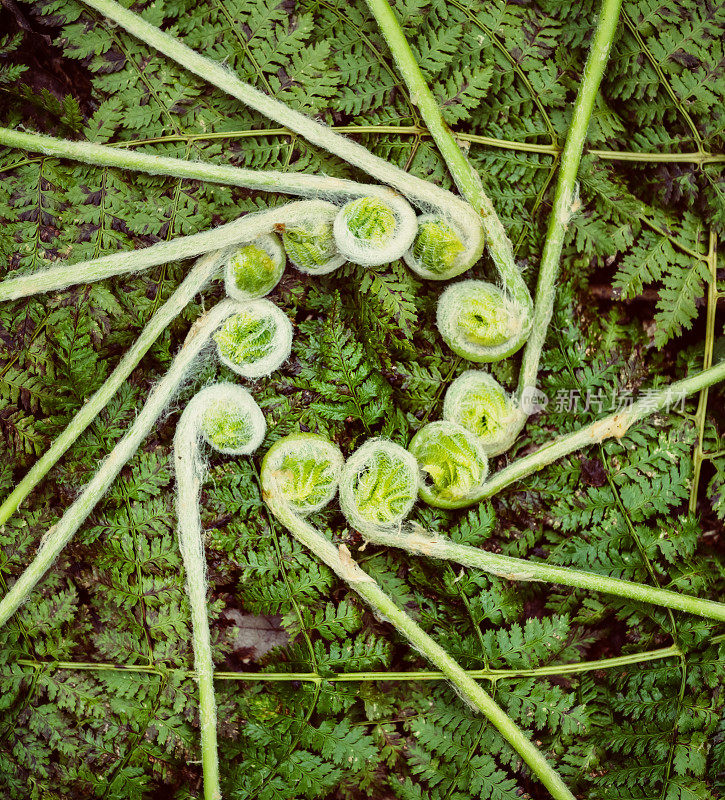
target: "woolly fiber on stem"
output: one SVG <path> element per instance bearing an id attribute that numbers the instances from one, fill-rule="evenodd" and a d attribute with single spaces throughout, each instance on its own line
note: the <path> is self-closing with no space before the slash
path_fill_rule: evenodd
<path id="1" fill-rule="evenodd" d="M 319 531 L 307 522 L 295 507 L 296 501 L 290 502 L 285 495 L 285 485 L 291 482 L 291 463 L 281 469 L 275 465 L 283 462 L 285 440 L 281 439 L 275 445 L 276 451 L 272 457 L 267 456 L 263 462 L 261 475 L 264 498 L 273 514 L 297 540 L 316 555 L 376 612 L 408 640 L 413 647 L 438 667 L 456 688 L 461 697 L 490 720 L 519 754 L 556 800 L 575 800 L 557 773 L 538 749 L 515 723 L 495 702 L 487 692 L 466 673 L 454 659 L 405 613 L 353 559 L 345 545 L 336 546 Z M 310 449 L 306 452 L 302 451 L 301 456 L 318 464 L 322 459 L 315 459 L 313 442 L 309 439 Z M 323 446 L 338 449 L 319 437 L 313 437 Z M 302 482 L 295 480 L 293 485 L 300 486 Z M 327 489 L 325 495 L 335 494 Z"/>
<path id="2" fill-rule="evenodd" d="M 367 253 L 368 265 L 387 263 L 403 256 L 413 242 L 417 226 L 415 213 L 405 199 L 387 186 L 377 186 L 326 176 L 249 169 L 154 155 L 87 142 L 70 141 L 34 133 L 15 131 L 0 127 L 0 144 L 100 166 L 108 166 L 155 175 L 164 175 L 317 199 L 333 201 L 339 206 L 354 198 L 371 197 L 386 206 L 395 219 L 395 229 L 384 244 L 369 248 Z"/>
<path id="3" fill-rule="evenodd" d="M 53 527 L 47 531 L 33 560 L 0 602 L 0 628 L 4 625 L 30 593 L 101 499 L 128 460 L 132 457 L 188 374 L 196 358 L 208 342 L 215 329 L 222 323 L 224 319 L 238 309 L 238 303 L 225 299 L 196 321 L 166 374 L 158 381 L 138 415 L 123 437 L 115 446 L 77 498 Z"/>
<path id="4" fill-rule="evenodd" d="M 486 246 L 506 288 L 512 299 L 528 319 L 531 315 L 532 303 L 530 294 L 514 260 L 512 244 L 500 220 L 490 199 L 486 194 L 478 174 L 461 150 L 453 134 L 443 118 L 440 107 L 416 61 L 415 57 L 398 21 L 387 0 L 367 0 L 367 4 L 388 44 L 390 51 L 410 93 L 411 99 L 419 109 L 427 127 L 443 157 L 455 183 L 461 193 L 480 216 L 486 236 Z M 531 328 L 530 319 L 517 338 L 517 346 L 512 341 L 513 353 L 525 342 Z"/>
<path id="5" fill-rule="evenodd" d="M 515 581 L 540 581 L 587 589 L 694 614 L 725 623 L 725 604 L 639 583 L 560 566 L 555 566 L 492 553 L 474 547 L 458 544 L 441 536 L 428 533 L 417 526 L 410 526 L 411 530 L 381 530 L 361 531 L 370 542 L 403 549 L 409 552 L 439 559 L 447 560 L 488 572 L 502 578 Z"/>
<path id="6" fill-rule="evenodd" d="M 618 24 L 622 0 L 603 0 L 599 17 L 575 103 L 566 141 L 561 156 L 552 208 L 549 218 L 536 289 L 532 329 L 523 354 L 518 387 L 519 398 L 523 398 L 525 391 L 536 387 L 540 359 L 553 311 L 556 284 L 564 241 L 569 222 L 576 209 L 576 180 L 589 124 Z M 521 416 L 519 429 L 511 437 L 509 447 L 524 426 L 527 417 Z"/>
<path id="7" fill-rule="evenodd" d="M 0 302 L 64 288 L 81 283 L 89 283 L 122 274 L 139 271 L 168 262 L 199 256 L 203 253 L 249 241 L 269 232 L 276 222 L 291 223 L 317 213 L 325 213 L 335 207 L 325 201 L 310 200 L 295 202 L 251 214 L 211 230 L 162 242 L 139 250 L 119 252 L 75 264 L 55 266 L 43 271 L 10 279 L 0 282 Z"/>
<path id="8" fill-rule="evenodd" d="M 227 68 L 200 55 L 178 39 L 156 27 L 112 0 L 84 0 L 85 4 L 118 24 L 131 34 L 178 63 L 183 67 L 260 113 L 302 136 L 308 141 L 325 149 L 363 170 L 380 181 L 396 189 L 425 213 L 438 213 L 466 234 L 465 251 L 452 274 L 444 277 L 453 277 L 471 267 L 481 255 L 484 236 L 480 218 L 470 205 L 451 193 L 412 175 L 374 155 L 367 149 L 242 82 Z"/>
<path id="9" fill-rule="evenodd" d="M 0 506 L 0 525 L 6 523 L 22 502 L 108 403 L 123 384 L 158 337 L 188 304 L 198 292 L 202 290 L 216 273 L 224 258 L 224 251 L 214 251 L 200 258 L 184 280 L 170 297 L 156 312 L 146 325 L 136 341 L 125 354 L 117 366 L 104 383 L 82 407 L 63 431 L 17 485 Z"/>
<path id="10" fill-rule="evenodd" d="M 214 673 L 207 608 L 206 566 L 199 506 L 199 498 L 206 473 L 206 464 L 200 452 L 200 437 L 210 440 L 209 432 L 205 432 L 205 420 L 209 413 L 235 415 L 225 433 L 222 450 L 239 454 L 252 453 L 261 443 L 265 433 L 263 414 L 248 391 L 233 384 L 217 384 L 202 390 L 187 405 L 179 420 L 174 439 L 174 464 L 177 483 L 177 509 L 179 542 L 186 574 L 186 588 L 190 605 L 195 663 L 195 676 L 199 689 L 199 706 L 204 794 L 205 800 L 220 800 L 222 796 L 219 779 L 216 702 L 214 688 Z"/>
<path id="11" fill-rule="evenodd" d="M 612 437 L 622 438 L 635 423 L 690 395 L 725 379 L 725 359 L 715 366 L 672 384 L 635 402 L 628 408 L 594 422 L 572 433 L 561 436 L 533 453 L 518 459 L 489 477 L 472 500 L 472 504 L 492 496 L 508 486 L 521 480 L 559 459 L 575 451 Z"/>

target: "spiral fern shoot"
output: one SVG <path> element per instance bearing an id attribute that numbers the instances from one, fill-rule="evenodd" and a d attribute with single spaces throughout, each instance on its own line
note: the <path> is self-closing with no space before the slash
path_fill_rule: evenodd
<path id="1" fill-rule="evenodd" d="M 457 423 L 442 420 L 428 424 L 415 434 L 409 446 L 409 451 L 417 460 L 421 473 L 419 493 L 422 500 L 432 506 L 450 509 L 464 507 L 471 504 L 471 498 L 476 496 L 484 485 L 488 472 L 488 461 L 483 445 L 475 435 Z"/>
<path id="2" fill-rule="evenodd" d="M 206 466 L 199 447 L 200 437 L 220 452 L 232 455 L 250 454 L 261 445 L 266 429 L 263 413 L 247 390 L 233 384 L 223 383 L 202 389 L 187 405 L 179 420 L 174 439 L 174 462 L 177 484 L 177 505 L 179 542 L 186 574 L 186 585 L 191 613 L 196 678 L 199 688 L 199 706 L 204 794 L 205 800 L 219 800 L 222 796 L 220 787 L 216 729 L 217 717 L 213 678 L 213 664 L 207 606 L 206 565 L 199 507 L 199 497 L 206 472 Z"/>
<path id="3" fill-rule="evenodd" d="M 496 455 L 506 449 L 510 428 L 516 426 L 520 412 L 514 400 L 493 376 L 480 370 L 469 370 L 454 380 L 448 388 L 444 400 L 443 419 L 461 425 L 475 435 L 481 443 L 485 453 L 489 456 Z"/>
<path id="4" fill-rule="evenodd" d="M 341 473 L 342 455 L 335 445 L 316 435 L 295 435 L 279 439 L 263 459 L 261 474 L 263 496 L 273 514 L 299 542 L 309 549 L 367 603 L 378 616 L 387 621 L 421 653 L 440 669 L 453 684 L 462 698 L 491 721 L 558 800 L 575 800 L 563 781 L 528 737 L 478 684 L 462 669 L 460 665 L 381 589 L 377 582 L 356 563 L 345 545 L 337 546 L 306 521 L 305 515 L 333 499 Z M 374 465 L 376 453 L 386 453 L 391 463 L 407 461 L 394 447 L 388 450 L 379 440 L 363 447 L 348 472 L 353 475 L 361 475 L 365 488 L 358 496 L 367 508 L 365 515 L 368 519 L 393 519 L 394 511 L 408 505 L 408 501 L 400 502 L 399 483 L 385 464 L 379 470 Z M 370 514 L 366 500 L 379 495 L 389 510 L 379 514 Z M 321 479 L 319 490 L 314 484 L 317 474 Z"/>
<path id="5" fill-rule="evenodd" d="M 468 280 L 452 284 L 440 296 L 437 308 L 437 326 L 444 341 L 455 353 L 468 360 L 479 363 L 497 361 L 514 353 L 521 346 L 522 338 L 527 336 L 531 326 L 531 317 L 501 289 L 483 281 Z"/>
<path id="6" fill-rule="evenodd" d="M 419 479 L 418 465 L 414 457 L 401 446 L 383 439 L 373 439 L 366 442 L 348 458 L 342 472 L 339 491 L 341 508 L 349 523 L 363 534 L 369 529 L 396 528 L 408 516 L 417 498 Z"/>
<path id="7" fill-rule="evenodd" d="M 225 264 L 225 289 L 227 296 L 239 301 L 245 301 L 260 298 L 270 293 L 279 282 L 283 274 L 286 262 L 284 250 L 278 237 L 271 233 L 259 237 L 252 242 L 245 244 L 231 255 Z"/>
<path id="8" fill-rule="evenodd" d="M 417 230 L 417 221 L 414 214 L 409 214 L 409 206 L 394 205 L 374 196 L 366 196 L 349 201 L 339 212 L 334 223 L 334 232 L 338 247 L 352 262 L 365 266 L 375 266 L 401 258 L 410 248 Z"/>
<path id="9" fill-rule="evenodd" d="M 288 258 L 295 268 L 306 274 L 323 275 L 330 273 L 346 262 L 346 257 L 339 252 L 333 229 L 333 225 L 339 209 L 333 206 L 320 213 L 312 214 L 292 225 L 281 225 L 278 229 L 282 231 L 282 241 Z"/>
<path id="10" fill-rule="evenodd" d="M 345 459 L 339 448 L 323 437 L 314 434 L 303 433 L 285 436 L 269 449 L 262 462 L 261 478 L 266 500 L 277 498 L 303 518 L 322 509 L 334 499 Z"/>
<path id="11" fill-rule="evenodd" d="M 270 301 L 263 299 L 258 299 L 242 305 L 237 313 L 227 319 L 214 336 L 220 361 L 244 378 L 257 378 L 269 375 L 273 372 L 290 356 L 292 341 L 292 325 L 285 313 Z"/>

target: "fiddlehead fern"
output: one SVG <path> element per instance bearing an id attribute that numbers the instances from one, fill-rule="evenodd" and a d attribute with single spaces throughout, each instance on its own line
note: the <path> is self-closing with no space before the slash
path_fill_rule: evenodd
<path id="1" fill-rule="evenodd" d="M 410 512 L 417 498 L 419 479 L 418 463 L 410 453 L 395 443 L 381 439 L 371 439 L 364 444 L 349 457 L 345 464 L 340 480 L 340 506 L 347 520 L 358 530 L 364 533 L 369 529 L 392 528 L 400 525 Z"/>
<path id="2" fill-rule="evenodd" d="M 333 224 L 339 210 L 336 206 L 332 206 L 321 213 L 312 214 L 292 225 L 278 226 L 282 233 L 282 240 L 287 256 L 292 264 L 301 272 L 316 275 L 329 274 L 348 260 L 339 251 L 333 230 Z"/>
<path id="3" fill-rule="evenodd" d="M 374 266 L 393 261 L 403 256 L 410 247 L 417 230 L 417 219 L 408 205 L 374 196 L 366 196 L 349 201 L 340 211 L 334 220 L 334 233 L 338 248 L 352 262 L 365 266 Z"/>
<path id="4" fill-rule="evenodd" d="M 408 448 L 417 461 L 421 472 L 419 491 L 421 499 L 430 505 L 448 509 L 464 507 L 471 504 L 471 499 L 482 487 L 488 474 L 488 460 L 480 440 L 467 429 L 456 423 L 443 420 L 428 424 L 415 434 Z"/>
<path id="5" fill-rule="evenodd" d="M 556 797 L 562 800 L 575 800 L 559 776 L 528 737 L 478 684 L 470 678 L 457 662 L 384 592 L 374 579 L 360 568 L 345 545 L 336 546 L 305 520 L 304 515 L 334 497 L 342 463 L 341 453 L 335 445 L 317 435 L 284 437 L 275 443 L 263 460 L 261 475 L 263 496 L 273 514 L 300 542 L 314 553 L 369 605 L 378 616 L 387 621 L 420 652 L 441 670 L 463 698 L 492 722 L 536 773 L 545 777 L 548 786 L 557 786 Z M 363 446 L 346 469 L 354 485 L 359 477 L 362 486 L 359 492 L 354 489 L 344 503 L 353 502 L 355 514 L 362 508 L 363 525 L 387 531 L 400 511 L 411 506 L 415 496 L 415 468 L 394 444 L 375 440 Z M 412 473 L 410 479 L 398 480 L 396 467 L 401 465 Z M 374 510 L 371 501 L 378 497 L 382 500 L 379 510 Z M 341 485 L 341 492 L 347 493 L 349 487 Z M 320 487 L 315 486 L 319 474 Z"/>
<path id="6" fill-rule="evenodd" d="M 289 357 L 292 341 L 292 325 L 284 312 L 271 302 L 263 298 L 243 304 L 238 312 L 227 319 L 214 336 L 220 360 L 227 366 L 245 378 L 257 378 L 269 375 L 274 371 Z"/>
<path id="7" fill-rule="evenodd" d="M 295 513 L 303 517 L 320 510 L 331 502 L 337 492 L 338 484 L 344 461 L 344 457 L 338 447 L 323 437 L 313 434 L 297 434 L 284 437 L 276 442 L 269 450 L 263 459 L 261 471 L 261 481 L 267 502 L 279 506 L 282 502 Z"/>
<path id="8" fill-rule="evenodd" d="M 462 425 L 479 439 L 486 454 L 490 456 L 496 455 L 506 449 L 511 428 L 517 426 L 521 412 L 514 400 L 490 374 L 479 370 L 469 370 L 460 376 L 448 387 L 444 400 L 443 419 Z"/>
<path id="9" fill-rule="evenodd" d="M 261 445 L 266 429 L 263 413 L 247 390 L 233 384 L 225 383 L 207 387 L 194 396 L 181 415 L 174 439 L 174 461 L 177 484 L 177 503 L 179 542 L 186 574 L 186 585 L 191 613 L 196 678 L 199 688 L 199 708 L 205 800 L 221 800 L 217 746 L 216 707 L 213 679 L 213 665 L 207 609 L 206 565 L 199 508 L 199 496 L 207 468 L 199 450 L 199 438 L 203 439 L 220 452 L 235 455 L 249 454 Z"/>
<path id="10" fill-rule="evenodd" d="M 531 328 L 531 316 L 509 297 L 506 292 L 484 281 L 470 280 L 452 284 L 440 296 L 437 309 L 437 326 L 444 341 L 459 356 L 475 362 L 489 362 L 496 361 L 511 355 L 518 350 Z"/>
<path id="11" fill-rule="evenodd" d="M 281 279 L 286 263 L 285 254 L 278 237 L 273 234 L 266 234 L 243 246 L 231 254 L 225 265 L 225 288 L 226 294 L 236 300 L 245 301 L 260 298 L 270 293 Z"/>

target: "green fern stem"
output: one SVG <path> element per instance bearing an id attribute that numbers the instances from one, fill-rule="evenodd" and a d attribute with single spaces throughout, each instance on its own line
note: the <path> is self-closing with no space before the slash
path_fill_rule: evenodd
<path id="1" fill-rule="evenodd" d="M 603 0 L 597 26 L 586 63 L 583 76 L 574 106 L 572 117 L 561 156 L 552 208 L 549 218 L 536 289 L 532 331 L 524 350 L 519 377 L 518 390 L 519 401 L 525 401 L 526 392 L 536 388 L 540 359 L 554 307 L 555 289 L 566 231 L 578 204 L 576 181 L 591 116 L 617 28 L 622 0 Z M 519 429 L 509 441 L 509 447 L 525 424 L 526 415 L 519 419 Z"/>
<path id="2" fill-rule="evenodd" d="M 479 502 L 496 494 L 505 488 L 524 479 L 552 463 L 578 450 L 603 441 L 608 438 L 622 438 L 635 423 L 703 389 L 725 380 L 725 359 L 715 366 L 676 382 L 635 402 L 626 409 L 602 418 L 572 433 L 561 436 L 529 455 L 518 459 L 489 477 L 475 496 L 471 498 L 471 504 Z"/>
<path id="3" fill-rule="evenodd" d="M 263 440 L 266 428 L 263 414 L 248 391 L 237 385 L 227 383 L 213 385 L 200 391 L 185 408 L 179 421 L 174 439 L 174 463 L 177 482 L 177 508 L 179 541 L 186 574 L 186 587 L 191 611 L 195 674 L 199 689 L 199 711 L 201 735 L 202 764 L 205 800 L 221 800 L 217 740 L 217 718 L 214 685 L 214 672 L 207 607 L 206 565 L 199 507 L 199 498 L 206 473 L 206 465 L 200 451 L 200 437 L 217 449 L 230 454 L 243 455 L 255 451 Z"/>
<path id="4" fill-rule="evenodd" d="M 540 751 L 482 687 L 471 678 L 462 667 L 401 609 L 353 559 L 345 545 L 336 546 L 319 531 L 307 522 L 303 515 L 318 509 L 334 497 L 342 468 L 342 455 L 334 445 L 321 437 L 308 435 L 280 439 L 268 452 L 262 464 L 261 477 L 264 498 L 272 513 L 302 545 L 309 549 L 369 605 L 377 615 L 386 620 L 420 652 L 442 671 L 466 701 L 490 720 L 519 754 L 556 800 L 574 800 L 574 797 Z M 364 473 L 365 490 L 359 493 L 358 500 L 371 496 L 381 490 L 388 501 L 396 504 L 394 499 L 400 490 L 389 479 L 391 465 L 381 464 L 372 469 L 364 456 L 355 469 Z"/>
<path id="5" fill-rule="evenodd" d="M 725 604 L 638 583 L 565 567 L 550 565 L 488 552 L 475 547 L 458 544 L 441 536 L 428 533 L 415 525 L 411 531 L 369 530 L 364 532 L 365 538 L 374 543 L 406 550 L 411 553 L 456 562 L 512 581 L 539 581 L 581 588 L 618 596 L 654 605 L 682 611 L 725 623 Z"/>
<path id="6" fill-rule="evenodd" d="M 463 272 L 477 262 L 483 250 L 484 233 L 479 216 L 470 205 L 450 192 L 414 176 L 374 155 L 364 147 L 336 133 L 328 127 L 309 118 L 241 81 L 227 68 L 200 55 L 178 39 L 146 21 L 113 0 L 84 0 L 85 4 L 119 25 L 128 32 L 198 76 L 255 110 L 300 135 L 308 141 L 329 151 L 397 190 L 425 213 L 439 214 L 461 234 L 465 250 L 456 261 L 455 269 L 448 274 L 430 275 L 426 277 L 444 280 Z"/>
<path id="7" fill-rule="evenodd" d="M 5 524 L 28 495 L 103 409 L 126 381 L 145 354 L 161 334 L 192 300 L 194 296 L 206 286 L 218 270 L 225 258 L 225 251 L 214 251 L 200 258 L 178 288 L 151 318 L 137 339 L 104 383 L 82 407 L 61 434 L 55 439 L 50 447 L 37 461 L 0 506 L 0 525 Z"/>
<path id="8" fill-rule="evenodd" d="M 119 275 L 144 270 L 161 264 L 198 256 L 204 253 L 250 241 L 270 231 L 277 223 L 290 224 L 304 220 L 311 216 L 328 214 L 330 209 L 336 208 L 325 201 L 309 200 L 295 202 L 244 216 L 234 221 L 210 230 L 170 240 L 137 250 L 120 252 L 69 265 L 60 265 L 34 273 L 4 280 L 0 284 L 0 302 L 56 290 L 81 283 L 88 283 Z"/>
<path id="9" fill-rule="evenodd" d="M 116 445 L 77 498 L 52 528 L 44 536 L 34 559 L 0 602 L 0 627 L 2 627 L 28 596 L 109 488 L 126 463 L 134 454 L 187 376 L 197 356 L 209 342 L 213 333 L 225 319 L 239 309 L 239 305 L 232 300 L 223 300 L 196 321 L 170 368 L 154 387 L 142 409 L 126 433 Z"/>
<path id="10" fill-rule="evenodd" d="M 444 120 L 438 103 L 426 81 L 396 17 L 387 0 L 366 0 L 386 41 L 408 89 L 412 102 L 418 107 L 428 129 L 443 157 L 457 187 L 479 215 L 486 235 L 486 246 L 512 302 L 519 307 L 522 319 L 526 319 L 527 324 L 516 338 L 517 347 L 512 340 L 512 352 L 516 352 L 526 340 L 531 330 L 532 299 L 514 259 L 512 244 L 496 212 L 492 202 L 485 192 L 479 175 L 463 153 L 450 129 Z"/>

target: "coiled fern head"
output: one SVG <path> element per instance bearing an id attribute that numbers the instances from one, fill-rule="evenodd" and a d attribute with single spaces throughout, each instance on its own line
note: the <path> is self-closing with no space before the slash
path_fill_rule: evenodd
<path id="1" fill-rule="evenodd" d="M 280 280 L 284 271 L 286 260 L 282 245 L 278 237 L 272 233 L 258 237 L 254 242 L 243 245 L 230 256 L 225 265 L 225 284 L 226 294 L 236 300 L 243 301 L 262 297 L 271 292 Z"/>
<path id="2" fill-rule="evenodd" d="M 410 512 L 416 500 L 418 489 L 418 467 L 414 458 L 402 447 L 384 439 L 372 439 L 364 444 L 350 456 L 345 464 L 340 481 L 340 503 L 343 513 L 352 526 L 363 533 L 367 530 L 399 526 Z"/>
<path id="3" fill-rule="evenodd" d="M 269 450 L 263 459 L 261 471 L 261 481 L 266 500 L 279 504 L 283 504 L 302 517 L 324 508 L 335 496 L 344 462 L 344 458 L 339 448 L 329 440 L 315 434 L 292 434 L 278 440 Z"/>
<path id="4" fill-rule="evenodd" d="M 443 419 L 462 425 L 477 437 L 488 455 L 497 455 L 510 438 L 510 428 L 515 427 L 519 417 L 517 407 L 513 399 L 493 376 L 480 370 L 468 370 L 451 383 L 445 395 L 443 411 Z"/>
<path id="5" fill-rule="evenodd" d="M 263 413 L 250 393 L 242 387 L 231 383 L 223 382 L 203 389 L 192 399 L 199 409 L 199 426 L 203 439 L 216 450 L 229 455 L 247 455 L 258 449 L 265 437 L 266 425 Z"/>
<path id="6" fill-rule="evenodd" d="M 493 285 L 480 280 L 467 280 L 450 285 L 440 296 L 437 309 L 437 326 L 442 337 L 448 346 L 460 356 L 474 362 L 486 362 L 497 361 L 511 354 L 520 346 L 521 334 L 530 324 L 528 311 L 515 304 L 504 291 Z"/>
<path id="7" fill-rule="evenodd" d="M 291 263 L 303 273 L 318 275 L 328 274 L 344 264 L 347 258 L 339 252 L 332 226 L 339 209 L 330 203 L 329 207 L 292 224 L 280 226 L 282 230 L 282 239 L 285 251 Z"/>
<path id="8" fill-rule="evenodd" d="M 375 266 L 389 263 L 403 256 L 412 244 L 417 228 L 416 214 L 404 198 L 387 188 L 380 187 L 379 194 L 359 197 L 346 203 L 340 210 L 334 221 L 333 229 L 338 249 L 349 261 L 365 266 Z"/>
<path id="9" fill-rule="evenodd" d="M 415 434 L 408 449 L 416 459 L 420 469 L 419 493 L 422 500 L 432 506 L 443 508 L 458 508 L 470 505 L 477 492 L 482 486 L 488 474 L 488 462 L 486 454 L 478 438 L 464 427 L 456 423 L 443 420 L 428 424 Z"/>
<path id="10" fill-rule="evenodd" d="M 282 310 L 268 300 L 259 299 L 239 305 L 239 311 L 228 318 L 214 335 L 220 360 L 227 366 L 243 377 L 254 378 L 270 375 L 290 356 L 292 340 L 292 324 Z"/>

